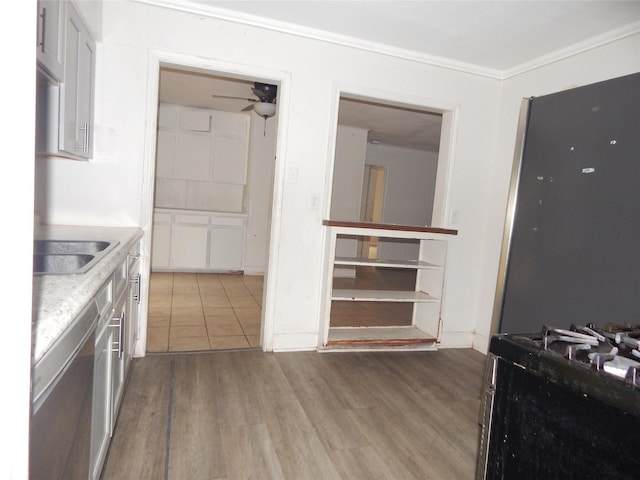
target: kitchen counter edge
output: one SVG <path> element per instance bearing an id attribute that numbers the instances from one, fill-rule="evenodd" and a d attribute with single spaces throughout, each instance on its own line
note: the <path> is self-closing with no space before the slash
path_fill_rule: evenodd
<path id="1" fill-rule="evenodd" d="M 132 246 L 143 237 L 143 230 L 138 227 L 53 226 L 46 226 L 38 229 L 35 239 L 70 240 L 89 240 L 118 242 L 115 248 L 110 252 L 90 270 L 83 274 L 57 275 L 33 275 L 33 302 L 32 317 L 33 339 L 33 359 L 34 365 L 51 348 L 56 341 L 73 322 L 118 266 L 124 261 Z"/>

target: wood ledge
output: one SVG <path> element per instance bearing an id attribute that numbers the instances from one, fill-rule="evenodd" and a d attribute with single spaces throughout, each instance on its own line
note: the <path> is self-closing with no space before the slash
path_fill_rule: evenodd
<path id="1" fill-rule="evenodd" d="M 416 232 L 445 234 L 452 235 L 458 235 L 458 230 L 433 227 L 407 225 L 375 223 L 367 222 L 356 222 L 332 220 L 323 220 L 323 225 L 328 226 L 341 227 L 360 228 L 371 229 L 390 230 Z"/>

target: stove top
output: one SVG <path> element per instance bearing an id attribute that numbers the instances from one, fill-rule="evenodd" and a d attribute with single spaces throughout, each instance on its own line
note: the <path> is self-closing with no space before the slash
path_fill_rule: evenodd
<path id="1" fill-rule="evenodd" d="M 545 377 L 549 381 L 560 384 L 611 405 L 625 410 L 640 418 L 640 324 L 628 325 L 608 324 L 602 327 L 592 324 L 586 325 L 573 325 L 568 329 L 545 326 L 538 334 L 500 334 L 492 337 L 489 352 L 525 369 Z"/>
<path id="2" fill-rule="evenodd" d="M 600 328 L 593 324 L 582 326 L 572 326 L 569 330 L 545 326 L 540 334 L 529 336 L 530 340 L 541 350 L 564 356 L 567 360 L 587 364 L 594 370 L 601 371 L 626 382 L 636 388 L 640 388 L 640 325 L 627 325 L 607 324 L 604 328 Z"/>

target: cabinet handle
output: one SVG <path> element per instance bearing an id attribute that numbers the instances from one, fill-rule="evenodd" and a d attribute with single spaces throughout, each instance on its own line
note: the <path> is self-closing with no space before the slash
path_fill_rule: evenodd
<path id="1" fill-rule="evenodd" d="M 41 32 L 39 44 L 42 53 L 46 52 L 45 51 L 45 47 L 46 19 L 46 7 L 42 7 L 42 13 L 39 15 L 41 19 Z"/>
<path id="2" fill-rule="evenodd" d="M 141 298 L 141 274 L 137 274 L 137 276 L 132 277 L 129 279 L 132 284 L 133 282 L 136 286 L 136 290 L 132 293 L 132 297 L 131 298 L 136 301 L 137 304 L 140 304 Z"/>
<path id="3" fill-rule="evenodd" d="M 119 317 L 114 317 L 111 322 L 115 322 L 111 326 L 118 329 L 118 338 L 117 342 L 112 342 L 112 352 L 118 352 L 118 358 L 122 358 L 123 350 L 123 326 L 125 318 L 125 313 L 126 312 L 122 311 Z"/>
<path id="4" fill-rule="evenodd" d="M 82 137 L 82 143 L 78 145 L 77 144 L 77 149 L 84 153 L 88 153 L 89 139 L 89 125 L 86 121 L 81 128 L 80 126 L 80 130 L 83 132 Z"/>

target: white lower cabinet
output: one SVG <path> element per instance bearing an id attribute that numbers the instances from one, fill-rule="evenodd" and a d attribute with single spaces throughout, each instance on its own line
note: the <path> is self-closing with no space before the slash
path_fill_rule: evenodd
<path id="1" fill-rule="evenodd" d="M 171 227 L 171 236 L 170 265 L 181 268 L 195 269 L 202 268 L 206 268 L 207 262 L 207 240 L 209 231 L 207 225 L 194 225 L 176 224 Z"/>
<path id="2" fill-rule="evenodd" d="M 246 216 L 241 214 L 229 214 L 213 212 L 156 209 L 154 216 L 151 263 L 153 271 L 244 271 L 244 252 L 246 221 Z"/>
<path id="3" fill-rule="evenodd" d="M 94 371 L 93 412 L 92 417 L 91 442 L 90 479 L 99 479 L 102 467 L 109 445 L 111 433 L 111 418 L 110 414 L 111 394 L 111 357 L 112 331 L 108 324 L 103 325 L 96 341 Z"/>
<path id="4" fill-rule="evenodd" d="M 92 419 L 90 457 L 90 480 L 99 479 L 109 445 L 111 434 L 111 373 L 112 365 L 111 356 L 113 333 L 110 323 L 112 313 L 113 281 L 111 278 L 102 288 L 96 298 L 100 314 L 96 331 L 96 341 L 95 350 Z"/>
<path id="5" fill-rule="evenodd" d="M 125 364 L 124 345 L 125 332 L 129 324 L 129 320 L 126 315 L 126 304 L 127 296 L 124 290 L 117 301 L 112 315 L 111 324 L 112 333 L 111 354 L 111 412 L 110 433 L 113 433 L 118 412 L 124 389 L 126 377 Z"/>
<path id="6" fill-rule="evenodd" d="M 137 243 L 130 251 L 126 259 L 115 270 L 109 281 L 105 285 L 96 299 L 102 313 L 97 327 L 94 368 L 93 403 L 90 458 L 90 480 L 99 480 L 122 400 L 133 353 L 136 334 L 140 296 L 139 256 L 140 247 Z"/>
<path id="7" fill-rule="evenodd" d="M 124 360 L 123 367 L 125 371 L 125 378 L 128 373 L 135 349 L 135 344 L 138 339 L 139 317 L 139 307 L 141 300 L 141 289 L 140 258 L 140 246 L 138 243 L 130 252 L 128 256 L 127 279 L 128 284 L 127 291 L 126 316 L 127 320 L 124 332 Z"/>
<path id="8" fill-rule="evenodd" d="M 226 270 L 238 270 L 243 269 L 243 251 L 242 246 L 244 242 L 244 229 L 229 227 L 214 227 L 210 229 L 210 242 L 209 246 L 210 260 L 210 265 L 217 269 Z"/>

